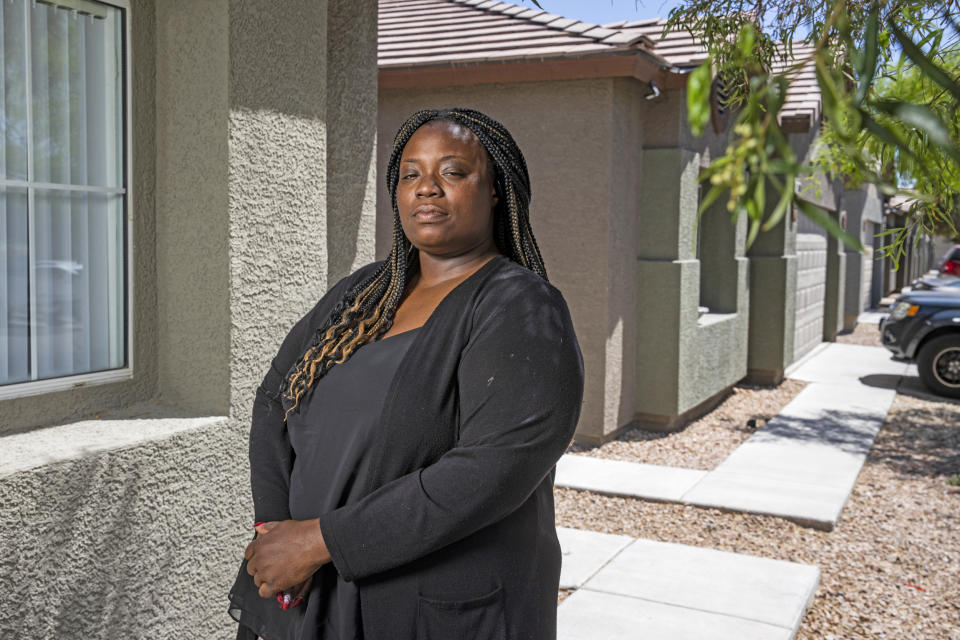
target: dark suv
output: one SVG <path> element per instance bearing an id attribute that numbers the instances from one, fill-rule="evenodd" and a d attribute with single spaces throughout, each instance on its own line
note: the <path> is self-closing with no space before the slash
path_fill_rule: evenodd
<path id="1" fill-rule="evenodd" d="M 951 287 L 924 291 L 913 291 L 899 296 L 891 307 L 891 313 L 880 325 L 883 344 L 899 358 L 916 361 L 920 378 L 927 388 L 937 394 L 960 399 L 960 288 Z"/>

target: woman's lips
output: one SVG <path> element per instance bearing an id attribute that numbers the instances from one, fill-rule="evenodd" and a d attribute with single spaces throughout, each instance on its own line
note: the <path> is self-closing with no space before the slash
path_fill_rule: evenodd
<path id="1" fill-rule="evenodd" d="M 448 214 L 439 208 L 430 206 L 422 206 L 415 209 L 413 216 L 418 222 L 427 223 L 436 222 L 446 218 Z"/>

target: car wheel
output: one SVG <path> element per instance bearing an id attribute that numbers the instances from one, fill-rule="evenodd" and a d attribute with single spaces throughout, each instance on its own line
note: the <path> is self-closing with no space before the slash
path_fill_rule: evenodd
<path id="1" fill-rule="evenodd" d="M 960 398 L 960 334 L 951 334 L 938 337 L 931 340 L 923 346 L 918 355 L 917 362 L 920 378 L 926 387 L 937 394 L 954 398 Z"/>

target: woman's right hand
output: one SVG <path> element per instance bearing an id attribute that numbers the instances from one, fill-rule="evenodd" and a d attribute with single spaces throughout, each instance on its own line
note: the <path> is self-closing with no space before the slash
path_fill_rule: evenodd
<path id="1" fill-rule="evenodd" d="M 278 605 L 285 610 L 298 606 L 306 598 L 312 584 L 312 576 L 304 581 L 294 586 L 287 591 L 277 594 Z M 278 524 L 278 520 L 258 523 L 254 526 L 257 539 L 267 533 Z M 289 596 L 285 601 L 283 596 Z"/>

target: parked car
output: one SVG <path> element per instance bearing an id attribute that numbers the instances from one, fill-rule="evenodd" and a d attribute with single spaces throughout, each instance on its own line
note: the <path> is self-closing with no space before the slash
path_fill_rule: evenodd
<path id="1" fill-rule="evenodd" d="M 935 393 L 949 397 L 960 398 L 960 287 L 948 287 L 922 291 L 913 291 L 899 296 L 891 307 L 891 312 L 880 324 L 883 345 L 901 359 L 916 362 L 921 380 L 927 388 Z"/>
<path id="2" fill-rule="evenodd" d="M 960 245 L 956 245 L 946 253 L 941 263 L 939 270 L 941 274 L 960 276 Z"/>
<path id="3" fill-rule="evenodd" d="M 960 287 L 960 276 L 938 274 L 935 276 L 926 276 L 918 279 L 912 283 L 912 290 L 916 291 L 925 290 L 930 290 L 943 288 Z"/>

